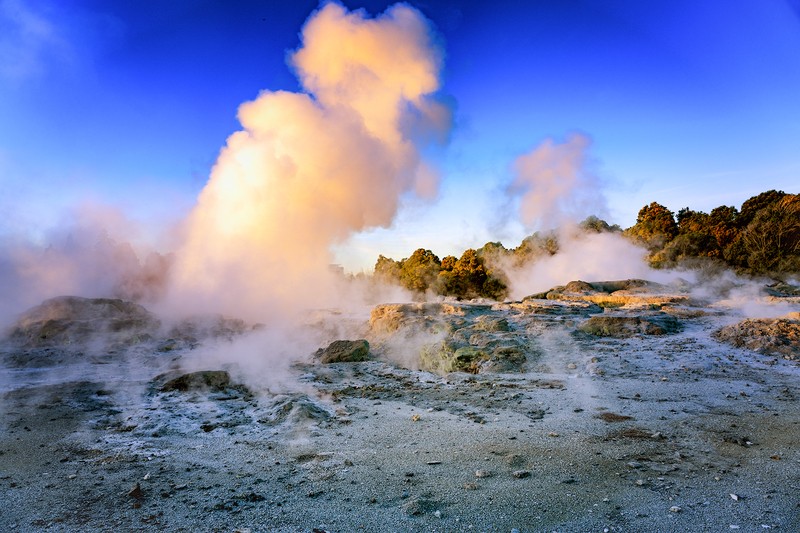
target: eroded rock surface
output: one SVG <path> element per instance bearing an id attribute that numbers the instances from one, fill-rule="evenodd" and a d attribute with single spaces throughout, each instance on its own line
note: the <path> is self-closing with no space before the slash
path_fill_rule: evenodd
<path id="1" fill-rule="evenodd" d="M 591 317 L 577 328 L 582 332 L 601 337 L 631 337 L 637 335 L 664 335 L 680 331 L 680 325 L 674 316 L 663 314 L 655 314 L 641 316 L 619 315 L 595 315 Z"/>
<path id="2" fill-rule="evenodd" d="M 716 339 L 734 346 L 746 348 L 762 354 L 782 357 L 789 360 L 800 360 L 800 318 L 778 318 L 776 319 L 747 319 L 732 325 L 721 328 L 713 334 Z"/>
<path id="3" fill-rule="evenodd" d="M 167 380 L 159 389 L 163 392 L 177 391 L 184 392 L 191 391 L 214 390 L 223 390 L 232 386 L 231 377 L 227 371 L 217 370 L 206 370 L 204 371 L 198 371 L 180 375 Z"/>
<path id="4" fill-rule="evenodd" d="M 414 352 L 411 356 L 419 368 L 443 374 L 454 372 L 480 373 L 485 372 L 519 372 L 524 370 L 528 357 L 535 357 L 536 349 L 523 323 L 518 320 L 521 310 L 508 306 L 500 308 L 482 304 L 452 302 L 429 304 L 394 304 L 378 306 L 373 311 L 369 321 L 373 340 L 379 351 L 391 350 L 401 346 L 406 353 Z"/>
<path id="5" fill-rule="evenodd" d="M 628 279 L 630 280 L 589 282 L 579 280 L 570 282 L 563 286 L 557 286 L 543 293 L 533 295 L 528 298 L 568 301 L 580 301 L 591 302 L 605 308 L 625 307 L 656 307 L 668 304 L 683 303 L 689 301 L 689 295 L 679 294 L 675 288 L 649 281 L 638 279 Z"/>
<path id="6" fill-rule="evenodd" d="M 366 339 L 352 340 L 336 340 L 324 349 L 320 348 L 314 355 L 320 362 L 324 364 L 348 362 L 359 362 L 366 361 L 369 357 L 369 344 Z"/>
<path id="7" fill-rule="evenodd" d="M 140 305 L 122 300 L 102 298 L 85 298 L 74 296 L 63 296 L 48 300 L 22 314 L 10 331 L 9 338 L 13 343 L 26 347 L 44 347 L 49 346 L 72 347 L 95 343 L 107 345 L 128 345 L 150 340 L 157 333 L 160 323 L 153 315 Z"/>

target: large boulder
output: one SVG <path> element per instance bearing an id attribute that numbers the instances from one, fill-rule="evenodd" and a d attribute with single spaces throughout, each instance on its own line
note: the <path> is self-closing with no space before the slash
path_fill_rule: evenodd
<path id="1" fill-rule="evenodd" d="M 203 371 L 198 371 L 180 375 L 167 380 L 160 388 L 161 392 L 166 392 L 177 391 L 181 392 L 210 390 L 217 391 L 221 391 L 233 386 L 230 375 L 227 371 L 217 370 L 207 370 Z M 160 376 L 155 379 L 158 380 L 163 379 L 169 376 Z"/>
<path id="2" fill-rule="evenodd" d="M 487 309 L 491 307 L 465 304 L 443 303 L 410 303 L 408 304 L 384 304 L 376 306 L 371 312 L 369 323 L 371 332 L 375 334 L 391 334 L 403 328 L 412 327 L 419 329 L 426 329 L 441 322 L 445 317 L 462 317 L 469 313 L 482 309 Z"/>
<path id="3" fill-rule="evenodd" d="M 719 341 L 767 355 L 779 356 L 789 360 L 800 360 L 800 317 L 793 313 L 784 318 L 770 319 L 747 319 L 732 325 L 726 326 L 714 332 L 713 337 Z"/>
<path id="4" fill-rule="evenodd" d="M 419 355 L 420 369 L 442 374 L 453 372 L 464 372 L 478 374 L 481 364 L 489 359 L 489 354 L 484 350 L 471 346 L 464 346 L 450 340 L 444 340 L 423 346 Z"/>
<path id="5" fill-rule="evenodd" d="M 337 340 L 333 342 L 326 348 L 317 350 L 315 356 L 323 364 L 347 362 L 359 362 L 366 361 L 369 357 L 369 344 L 366 339 L 352 340 Z"/>
<path id="6" fill-rule="evenodd" d="M 674 317 L 664 314 L 644 316 L 616 315 L 604 315 L 593 315 L 578 327 L 579 331 L 597 336 L 625 338 L 640 335 L 662 335 L 680 332 L 680 324 Z"/>
<path id="7" fill-rule="evenodd" d="M 153 339 L 160 326 L 159 321 L 143 307 L 134 303 L 118 299 L 96 298 L 86 298 L 74 296 L 63 296 L 48 300 L 22 314 L 11 329 L 9 338 L 13 343 L 30 348 L 53 346 L 68 347 L 82 347 L 90 344 L 107 346 L 130 345 Z"/>

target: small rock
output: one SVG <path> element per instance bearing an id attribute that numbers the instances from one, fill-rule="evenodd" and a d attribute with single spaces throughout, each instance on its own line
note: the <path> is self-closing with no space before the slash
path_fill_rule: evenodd
<path id="1" fill-rule="evenodd" d="M 490 471 L 480 469 L 475 471 L 475 477 L 480 478 L 487 478 L 491 476 L 492 475 Z"/>
<path id="2" fill-rule="evenodd" d="M 737 494 L 731 493 L 730 492 L 730 496 L 734 501 L 738 501 L 740 498 Z"/>
<path id="3" fill-rule="evenodd" d="M 402 510 L 408 515 L 413 516 L 418 516 L 423 514 L 429 511 L 433 504 L 433 502 L 425 499 L 417 498 L 413 498 L 406 503 L 402 506 Z"/>
<path id="4" fill-rule="evenodd" d="M 135 486 L 129 491 L 127 495 L 131 498 L 132 498 L 138 501 L 138 500 L 142 500 L 144 498 L 144 494 L 141 488 L 139 483 L 137 482 Z"/>
<path id="5" fill-rule="evenodd" d="M 526 470 L 517 470 L 513 472 L 512 471 L 512 476 L 519 479 L 530 477 L 531 473 L 530 471 Z"/>
<path id="6" fill-rule="evenodd" d="M 678 513 L 682 511 L 682 508 L 678 506 L 674 506 L 670 507 L 669 511 L 674 513 Z"/>

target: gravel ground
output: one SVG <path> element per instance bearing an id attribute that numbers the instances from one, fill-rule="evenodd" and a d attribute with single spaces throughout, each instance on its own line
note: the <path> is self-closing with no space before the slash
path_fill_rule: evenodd
<path id="1" fill-rule="evenodd" d="M 122 351 L 100 358 L 74 357 L 55 348 L 54 365 L 3 369 L 0 421 L 0 531 L 729 531 L 800 530 L 800 369 L 797 362 L 723 345 L 711 333 L 733 319 L 717 309 L 708 313 L 684 313 L 678 334 L 613 338 L 537 332 L 540 348 L 523 373 L 437 374 L 397 366 L 387 360 L 322 365 L 308 361 L 292 365 L 281 392 L 253 394 L 241 387 L 161 392 L 159 374 L 171 368 L 193 368 L 194 349 L 163 354 Z M 15 361 L 43 354 L 6 348 L 4 360 Z M 561 321 L 571 332 L 584 317 Z"/>

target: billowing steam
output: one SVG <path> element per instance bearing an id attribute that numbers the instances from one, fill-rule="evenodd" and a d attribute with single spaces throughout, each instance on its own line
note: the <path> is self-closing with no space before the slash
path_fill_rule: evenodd
<path id="1" fill-rule="evenodd" d="M 565 142 L 557 143 L 551 139 L 547 139 L 528 153 L 518 157 L 514 164 L 515 178 L 508 190 L 511 195 L 519 198 L 521 221 L 529 228 L 552 229 L 591 215 L 603 215 L 606 209 L 606 203 L 601 191 L 599 180 L 589 167 L 588 149 L 592 141 L 585 134 L 575 133 L 569 136 Z"/>
<path id="2" fill-rule="evenodd" d="M 60 226 L 46 232 L 42 237 L 43 245 L 22 238 L 11 236 L 0 236 L 0 329 L 13 321 L 20 312 L 49 298 L 62 295 L 78 295 L 86 297 L 118 297 L 150 304 L 160 297 L 170 259 L 153 251 L 146 246 L 136 246 L 131 243 L 137 241 L 135 224 L 114 209 L 91 204 L 85 204 L 70 211 Z"/>
<path id="3" fill-rule="evenodd" d="M 650 269 L 645 262 L 646 251 L 619 235 L 610 233 L 588 234 L 577 230 L 577 223 L 590 215 L 601 216 L 606 213 L 606 203 L 600 180 L 592 168 L 589 152 L 591 141 L 585 134 L 573 133 L 561 144 L 549 138 L 527 153 L 517 158 L 513 165 L 514 179 L 506 191 L 519 205 L 520 220 L 529 232 L 557 229 L 558 254 L 541 258 L 519 268 L 502 265 L 509 279 L 512 298 L 521 298 L 572 280 L 594 280 L 636 278 L 642 277 L 654 280 L 667 280 L 675 277 Z"/>
<path id="4" fill-rule="evenodd" d="M 434 100 L 442 57 L 432 40 L 430 25 L 416 9 L 398 4 L 376 19 L 366 19 L 362 12 L 348 13 L 341 5 L 329 3 L 311 17 L 302 31 L 302 47 L 289 58 L 306 93 L 263 91 L 256 100 L 241 105 L 238 116 L 244 130 L 231 134 L 187 223 L 185 243 L 177 253 L 170 301 L 191 308 L 205 308 L 259 318 L 287 312 L 289 303 L 303 300 L 322 307 L 331 296 L 330 246 L 363 229 L 392 223 L 402 194 L 410 192 L 429 197 L 436 189 L 436 175 L 421 160 L 417 139 L 449 128 L 450 111 Z"/>

